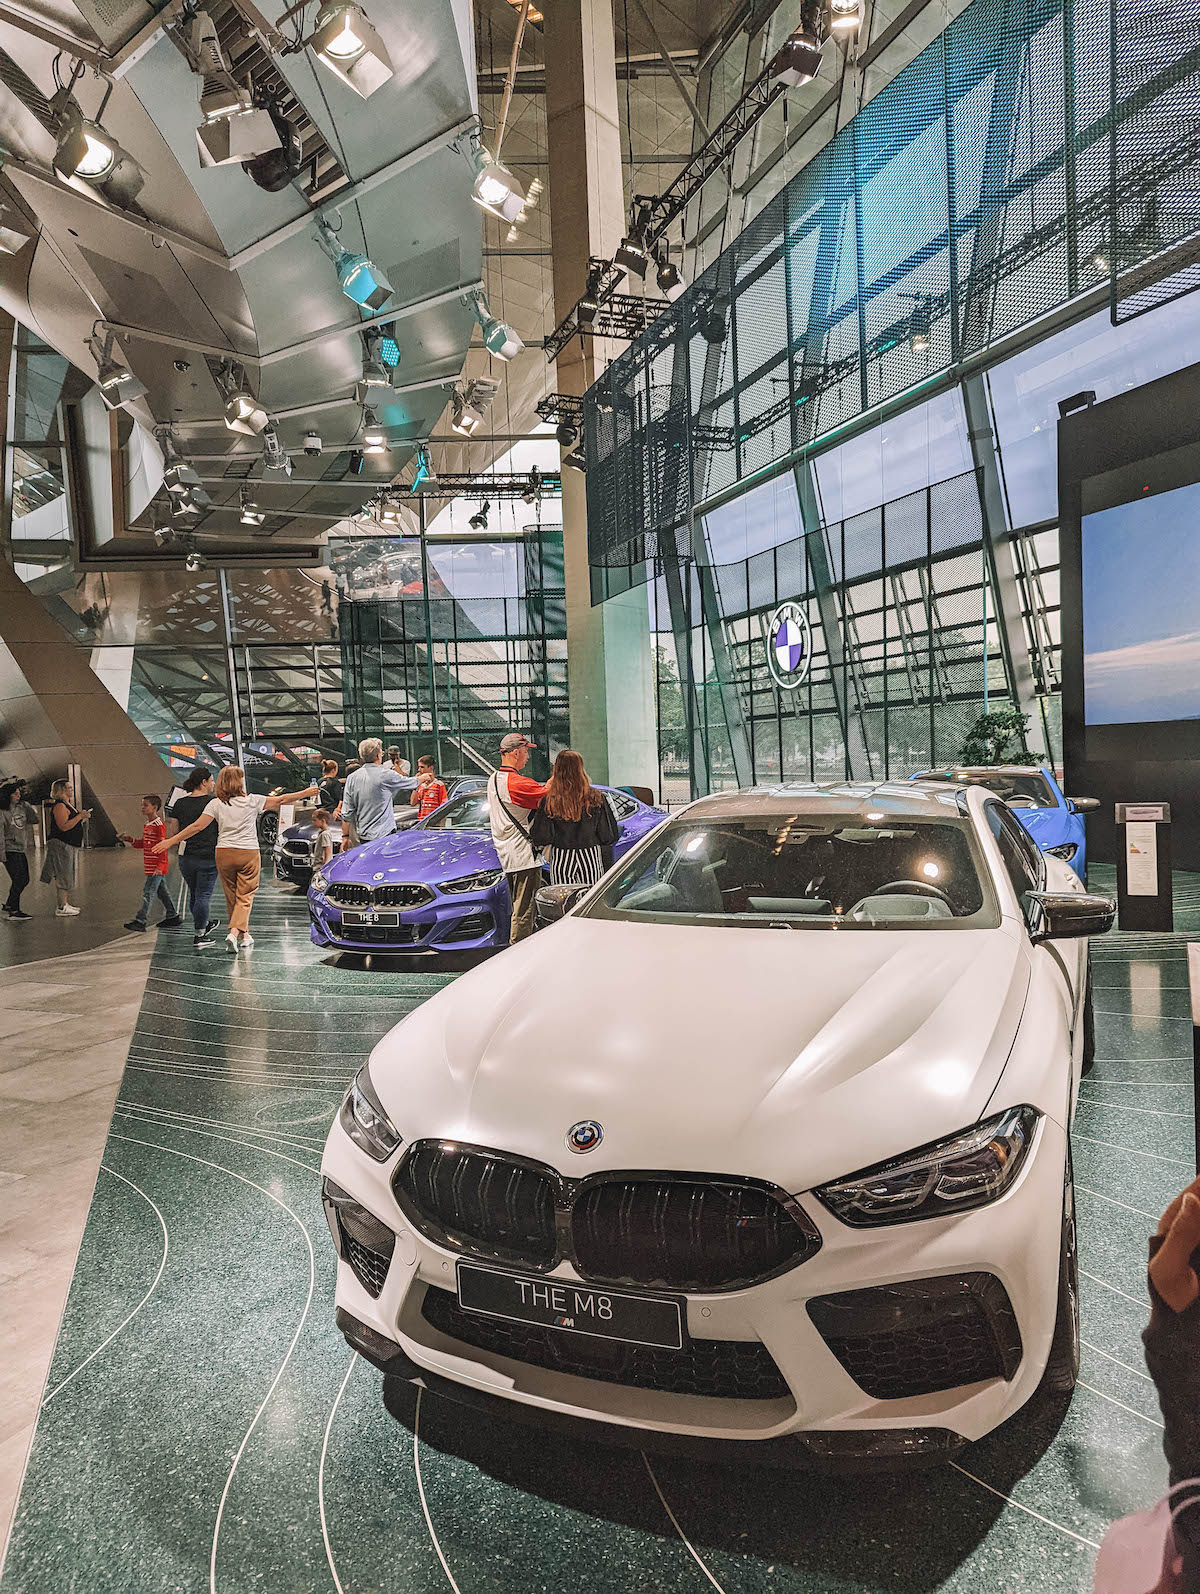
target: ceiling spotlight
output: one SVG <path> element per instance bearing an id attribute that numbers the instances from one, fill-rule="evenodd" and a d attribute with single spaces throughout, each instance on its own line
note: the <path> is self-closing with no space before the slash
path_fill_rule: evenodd
<path id="1" fill-rule="evenodd" d="M 564 457 L 563 461 L 564 465 L 581 472 L 585 472 L 588 466 L 582 444 Z"/>
<path id="2" fill-rule="evenodd" d="M 391 284 L 378 267 L 364 254 L 353 254 L 342 247 L 333 228 L 325 220 L 318 223 L 318 241 L 336 267 L 342 291 L 357 304 L 366 309 L 377 311 L 386 304 L 392 293 Z"/>
<path id="3" fill-rule="evenodd" d="M 535 467 L 530 472 L 526 486 L 521 495 L 524 502 L 530 505 L 540 501 L 542 493 L 542 479 L 540 471 Z"/>
<path id="4" fill-rule="evenodd" d="M 174 530 L 168 525 L 155 526 L 153 533 L 153 538 L 156 546 L 160 548 L 169 544 L 174 540 Z"/>
<path id="5" fill-rule="evenodd" d="M 33 237 L 33 231 L 25 222 L 22 216 L 10 205 L 0 202 L 0 253 L 15 254 Z"/>
<path id="6" fill-rule="evenodd" d="M 241 391 L 230 396 L 224 406 L 224 424 L 230 431 L 244 435 L 259 435 L 268 423 L 268 412 L 249 392 Z"/>
<path id="7" fill-rule="evenodd" d="M 803 7 L 801 25 L 795 29 L 771 63 L 770 70 L 771 77 L 789 87 L 801 86 L 815 79 L 820 67 L 824 41 L 824 23 L 823 14 L 819 7 L 807 4 Z"/>
<path id="8" fill-rule="evenodd" d="M 240 498 L 239 517 L 241 524 L 253 527 L 261 526 L 265 521 L 266 515 L 250 497 L 248 489 L 244 484 L 240 491 Z"/>
<path id="9" fill-rule="evenodd" d="M 556 440 L 563 447 L 571 447 L 576 441 L 578 434 L 576 427 L 565 421 L 560 421 L 556 427 Z"/>
<path id="10" fill-rule="evenodd" d="M 667 252 L 657 259 L 656 283 L 660 292 L 670 301 L 674 302 L 684 293 L 686 285 L 680 271 L 671 261 Z"/>
<path id="11" fill-rule="evenodd" d="M 269 423 L 262 432 L 263 440 L 263 465 L 265 470 L 280 472 L 290 478 L 293 469 L 291 458 L 280 442 L 274 423 Z"/>
<path id="12" fill-rule="evenodd" d="M 60 107 L 57 151 L 52 164 L 53 170 L 63 177 L 80 179 L 122 208 L 132 204 L 145 182 L 145 170 L 101 126 L 99 122 L 84 119 L 78 106 L 68 96 Z"/>
<path id="13" fill-rule="evenodd" d="M 395 74 L 386 46 L 358 4 L 337 0 L 321 7 L 316 20 L 316 27 L 309 43 L 316 57 L 362 98 L 368 98 Z"/>
<path id="14" fill-rule="evenodd" d="M 190 573 L 196 573 L 208 569 L 208 562 L 204 554 L 196 550 L 192 550 L 187 555 L 185 561 L 185 568 Z"/>
<path id="15" fill-rule="evenodd" d="M 373 410 L 366 408 L 363 413 L 362 442 L 363 451 L 367 454 L 380 454 L 387 451 L 388 443 L 385 431 L 379 424 Z"/>
<path id="16" fill-rule="evenodd" d="M 381 523 L 387 525 L 399 525 L 402 517 L 400 503 L 386 496 L 380 503 L 378 517 Z"/>
<path id="17" fill-rule="evenodd" d="M 266 156 L 276 156 L 276 167 L 283 152 L 281 137 L 268 110 L 252 104 L 235 112 L 228 112 L 215 119 L 203 121 L 197 129 L 196 138 L 201 167 L 206 168 L 227 165 L 251 163 Z M 293 172 L 280 187 L 292 180 Z"/>
<path id="18" fill-rule="evenodd" d="M 641 279 L 645 278 L 649 257 L 649 253 L 642 230 L 635 226 L 622 240 L 614 255 L 614 263 Z"/>
<path id="19" fill-rule="evenodd" d="M 699 308 L 696 319 L 697 327 L 704 339 L 711 344 L 723 343 L 727 334 L 727 325 L 724 310 L 718 302 L 712 302 Z"/>
<path id="20" fill-rule="evenodd" d="M 106 330 L 102 340 L 94 329 L 92 337 L 87 340 L 98 367 L 97 386 L 106 405 L 111 409 L 121 407 L 146 394 L 149 389 L 133 373 L 113 357 L 114 332 Z"/>
<path id="21" fill-rule="evenodd" d="M 400 349 L 394 333 L 394 327 L 390 325 L 379 330 L 378 345 L 378 356 L 384 366 L 393 369 L 398 365 L 400 358 Z"/>
<path id="22" fill-rule="evenodd" d="M 1107 250 L 1099 247 L 1090 258 L 1090 263 L 1094 271 L 1101 276 L 1108 276 L 1110 272 L 1110 257 Z"/>
<path id="23" fill-rule="evenodd" d="M 469 300 L 482 330 L 484 345 L 490 354 L 506 363 L 522 351 L 525 345 L 516 332 L 504 322 L 492 315 L 485 296 L 479 292 L 470 296 Z"/>
<path id="24" fill-rule="evenodd" d="M 180 458 L 169 463 L 164 471 L 163 483 L 169 493 L 175 498 L 201 486 L 200 478 L 195 469 Z"/>
<path id="25" fill-rule="evenodd" d="M 476 531 L 488 529 L 488 512 L 490 508 L 490 501 L 485 501 L 480 504 L 479 510 L 468 521 L 469 528 Z"/>
<path id="26" fill-rule="evenodd" d="M 471 158 L 477 172 L 472 189 L 472 197 L 477 204 L 499 219 L 512 222 L 523 216 L 525 208 L 525 193 L 518 181 L 508 169 L 496 159 L 476 140 L 473 145 Z"/>
<path id="27" fill-rule="evenodd" d="M 392 377 L 390 369 L 383 362 L 372 353 L 368 353 L 363 362 L 362 383 L 365 388 L 370 389 L 390 388 L 392 384 Z"/>
<path id="28" fill-rule="evenodd" d="M 303 443 L 303 450 L 306 455 L 312 457 L 319 456 L 322 450 L 322 440 L 320 434 L 312 428 L 305 432 Z"/>
<path id="29" fill-rule="evenodd" d="M 348 462 L 348 473 L 354 475 L 361 475 L 364 465 L 364 455 L 362 450 L 357 447 L 349 451 Z"/>
<path id="30" fill-rule="evenodd" d="M 858 0 L 830 0 L 830 28 L 836 32 L 847 32 L 855 30 L 860 26 L 860 14 Z"/>
<path id="31" fill-rule="evenodd" d="M 262 190 L 272 193 L 280 192 L 296 179 L 305 164 L 301 137 L 273 99 L 264 107 L 274 129 L 279 148 L 270 148 L 251 159 L 242 159 L 243 169 Z"/>
<path id="32" fill-rule="evenodd" d="M 482 413 L 472 405 L 464 401 L 456 400 L 452 414 L 451 429 L 459 435 L 467 437 L 473 435 L 483 420 Z"/>
<path id="33" fill-rule="evenodd" d="M 914 304 L 907 331 L 909 346 L 913 353 L 927 353 L 930 347 L 932 315 L 932 301 L 928 295 L 914 295 Z"/>
<path id="34" fill-rule="evenodd" d="M 171 501 L 171 512 L 176 517 L 206 515 L 212 506 L 212 500 L 202 486 L 188 486 L 181 492 L 174 495 Z"/>

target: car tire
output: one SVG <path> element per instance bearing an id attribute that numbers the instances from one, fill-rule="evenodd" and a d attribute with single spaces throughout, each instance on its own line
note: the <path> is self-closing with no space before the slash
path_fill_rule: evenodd
<path id="1" fill-rule="evenodd" d="M 1069 1396 L 1075 1387 L 1080 1367 L 1080 1320 L 1078 1276 L 1077 1232 L 1072 1160 L 1069 1147 L 1065 1182 L 1056 1319 L 1050 1353 L 1042 1382 L 1042 1391 L 1051 1396 Z"/>
<path id="2" fill-rule="evenodd" d="M 1089 947 L 1086 956 L 1085 984 L 1081 1018 L 1083 1029 L 1081 1061 L 1081 1071 L 1085 1076 L 1094 1068 L 1096 1047 L 1093 996 L 1092 961 Z"/>

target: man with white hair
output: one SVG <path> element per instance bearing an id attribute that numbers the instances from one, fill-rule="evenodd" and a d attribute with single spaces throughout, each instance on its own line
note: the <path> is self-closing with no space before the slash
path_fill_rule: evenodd
<path id="1" fill-rule="evenodd" d="M 395 793 L 413 791 L 418 783 L 416 779 L 402 774 L 392 766 L 383 764 L 383 744 L 379 738 L 366 738 L 357 745 L 362 765 L 347 777 L 342 798 L 342 820 L 348 846 L 356 846 L 392 833 L 396 829 L 393 801 Z"/>

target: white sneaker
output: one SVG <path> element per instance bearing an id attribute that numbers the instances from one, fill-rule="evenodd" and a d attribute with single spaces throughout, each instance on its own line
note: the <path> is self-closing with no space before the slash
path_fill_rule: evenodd
<path id="1" fill-rule="evenodd" d="M 249 933 L 244 933 L 240 944 L 243 951 L 252 949 L 254 945 L 254 939 Z"/>
<path id="2" fill-rule="evenodd" d="M 236 955 L 238 951 L 238 941 L 236 932 L 231 932 L 225 939 L 226 950 L 232 955 Z"/>
<path id="3" fill-rule="evenodd" d="M 79 916 L 81 912 L 79 908 L 69 904 L 55 908 L 55 916 L 62 917 L 68 917 Z"/>

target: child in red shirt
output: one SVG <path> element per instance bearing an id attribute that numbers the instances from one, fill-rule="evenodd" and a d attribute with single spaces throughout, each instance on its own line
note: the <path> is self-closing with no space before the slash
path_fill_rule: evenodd
<path id="1" fill-rule="evenodd" d="M 133 919 L 125 923 L 124 928 L 133 931 L 145 931 L 151 904 L 155 896 L 159 897 L 166 911 L 163 919 L 158 922 L 160 927 L 176 927 L 183 923 L 164 880 L 169 870 L 169 854 L 156 855 L 152 849 L 166 838 L 165 824 L 162 817 L 162 798 L 156 794 L 147 794 L 142 798 L 141 809 L 145 823 L 141 839 L 124 834 L 121 839 L 125 844 L 143 851 L 144 869 L 144 885 L 141 904 Z"/>
<path id="2" fill-rule="evenodd" d="M 423 819 L 448 800 L 447 788 L 437 775 L 432 757 L 428 755 L 422 755 L 418 760 L 417 770 L 418 786 L 416 792 L 418 808 L 418 818 Z"/>

